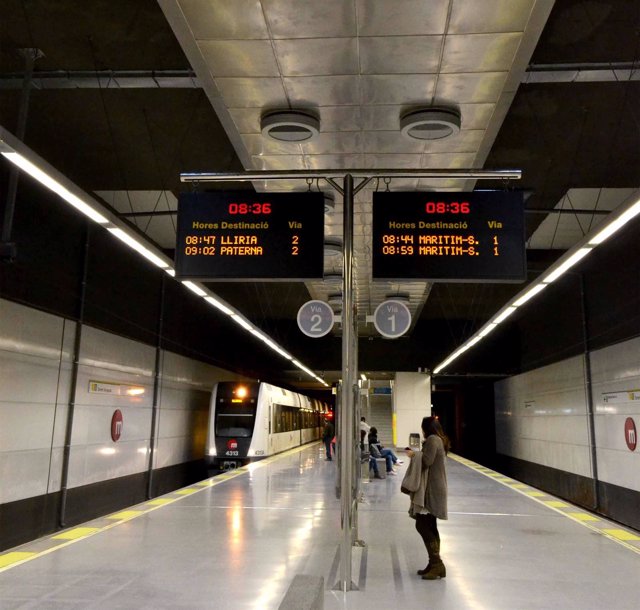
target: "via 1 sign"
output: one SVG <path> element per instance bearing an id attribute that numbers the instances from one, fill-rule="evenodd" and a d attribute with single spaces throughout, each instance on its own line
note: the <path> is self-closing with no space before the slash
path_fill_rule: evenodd
<path id="1" fill-rule="evenodd" d="M 391 299 L 383 302 L 376 308 L 373 318 L 375 327 L 378 332 L 385 337 L 390 338 L 397 338 L 404 334 L 409 328 L 411 324 L 411 314 L 406 304 L 398 300 Z"/>
<path id="2" fill-rule="evenodd" d="M 120 439 L 122 431 L 123 425 L 123 417 L 121 411 L 118 409 L 114 411 L 111 422 L 111 437 L 114 442 L 116 442 Z"/>
<path id="3" fill-rule="evenodd" d="M 629 417 L 626 419 L 624 428 L 626 444 L 630 451 L 634 451 L 636 449 L 637 441 L 637 436 L 635 423 L 633 419 Z"/>

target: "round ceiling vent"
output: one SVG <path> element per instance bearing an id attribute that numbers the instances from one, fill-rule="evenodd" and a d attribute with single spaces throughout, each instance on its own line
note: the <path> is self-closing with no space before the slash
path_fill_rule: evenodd
<path id="1" fill-rule="evenodd" d="M 309 113 L 293 110 L 288 110 L 284 111 L 276 111 L 265 114 L 261 120 L 261 130 L 263 135 L 279 141 L 292 142 L 300 142 L 308 140 L 315 136 L 319 133 L 320 122 L 318 118 Z"/>
<path id="2" fill-rule="evenodd" d="M 400 118 L 400 127 L 403 134 L 414 139 L 425 140 L 439 140 L 456 134 L 460 131 L 461 121 L 461 117 L 460 113 L 457 109 L 449 108 L 434 107 L 411 111 Z"/>

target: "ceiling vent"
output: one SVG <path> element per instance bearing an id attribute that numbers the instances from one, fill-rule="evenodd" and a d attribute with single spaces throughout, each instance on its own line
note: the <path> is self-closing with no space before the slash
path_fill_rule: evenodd
<path id="1" fill-rule="evenodd" d="M 393 300 L 401 302 L 407 305 L 409 305 L 410 301 L 410 295 L 406 293 L 401 293 L 397 294 L 389 294 L 385 295 L 385 299 L 388 300 Z"/>
<path id="2" fill-rule="evenodd" d="M 261 127 L 262 135 L 278 141 L 291 142 L 301 142 L 309 140 L 319 134 L 320 123 L 319 119 L 310 113 L 296 110 L 286 110 L 284 111 L 275 111 L 265 114 L 261 119 Z"/>
<path id="3" fill-rule="evenodd" d="M 326 239 L 324 242 L 324 251 L 326 255 L 342 255 L 343 251 L 343 245 L 341 240 L 335 239 Z"/>
<path id="4" fill-rule="evenodd" d="M 437 140 L 446 138 L 456 134 L 460 131 L 461 121 L 461 116 L 460 111 L 454 108 L 430 107 L 411 111 L 402 116 L 400 120 L 400 126 L 402 134 L 411 138 L 421 140 Z"/>

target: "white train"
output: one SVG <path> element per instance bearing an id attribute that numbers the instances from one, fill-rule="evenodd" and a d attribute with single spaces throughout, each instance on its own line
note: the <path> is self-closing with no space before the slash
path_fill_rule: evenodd
<path id="1" fill-rule="evenodd" d="M 325 415 L 330 412 L 328 405 L 317 400 L 262 382 L 241 383 L 237 382 L 218 382 L 212 392 L 205 458 L 208 468 L 226 470 L 320 439 L 323 427 Z"/>

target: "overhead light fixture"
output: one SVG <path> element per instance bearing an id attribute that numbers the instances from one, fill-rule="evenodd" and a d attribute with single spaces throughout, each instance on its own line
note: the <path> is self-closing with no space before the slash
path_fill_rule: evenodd
<path id="1" fill-rule="evenodd" d="M 326 239 L 324 242 L 324 252 L 328 255 L 342 255 L 343 251 L 343 244 L 341 240 L 337 239 Z"/>
<path id="2" fill-rule="evenodd" d="M 309 112 L 305 112 L 297 110 L 270 111 L 261 117 L 261 129 L 262 135 L 278 141 L 291 142 L 302 142 L 311 139 L 319 134 L 320 122 L 318 118 Z"/>
<path id="3" fill-rule="evenodd" d="M 343 297 L 342 293 L 333 293 L 328 295 L 327 299 L 327 303 L 330 305 L 335 306 L 341 306 L 343 302 Z"/>
<path id="4" fill-rule="evenodd" d="M 401 293 L 399 294 L 389 294 L 385 295 L 385 299 L 390 300 L 394 300 L 402 303 L 408 305 L 410 302 L 410 295 L 406 293 Z"/>
<path id="5" fill-rule="evenodd" d="M 402 134 L 411 138 L 421 140 L 437 140 L 446 138 L 456 134 L 460 131 L 461 123 L 461 115 L 459 110 L 455 108 L 445 107 L 430 107 L 411 111 L 401 116 L 400 121 L 400 128 Z"/>
<path id="6" fill-rule="evenodd" d="M 343 280 L 342 274 L 338 273 L 328 273 L 323 275 L 323 281 L 328 284 L 341 284 Z"/>
<path id="7" fill-rule="evenodd" d="M 324 209 L 325 215 L 329 215 L 334 212 L 335 206 L 335 199 L 333 193 L 326 192 L 328 193 L 323 193 L 324 201 Z"/>
<path id="8" fill-rule="evenodd" d="M 556 269 L 542 280 L 544 282 L 548 284 L 554 281 L 572 267 L 593 250 L 591 247 L 585 247 L 578 250 L 565 261 Z"/>
<path id="9" fill-rule="evenodd" d="M 548 285 L 543 283 L 535 285 L 521 296 L 520 298 L 513 302 L 513 307 L 518 307 L 522 305 L 528 301 L 534 296 L 544 289 Z"/>
<path id="10" fill-rule="evenodd" d="M 169 267 L 168 263 L 163 260 L 158 256 L 120 228 L 109 227 L 108 231 L 113 235 L 143 256 L 145 258 L 160 268 L 164 269 Z"/>
<path id="11" fill-rule="evenodd" d="M 43 159 L 12 134 L 0 126 L 0 153 L 9 161 L 46 187 L 58 195 L 68 203 L 95 222 L 104 225 L 111 221 L 97 210 L 101 206 L 96 201 L 85 193 L 66 177 Z"/>
<path id="12" fill-rule="evenodd" d="M 630 207 L 592 238 L 588 241 L 589 245 L 598 245 L 604 241 L 637 215 L 640 214 L 640 200 L 638 200 Z"/>

